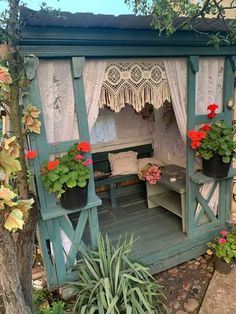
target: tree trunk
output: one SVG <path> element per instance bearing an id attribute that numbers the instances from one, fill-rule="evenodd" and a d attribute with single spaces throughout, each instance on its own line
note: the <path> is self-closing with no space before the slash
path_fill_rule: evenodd
<path id="1" fill-rule="evenodd" d="M 38 204 L 35 202 L 33 207 L 30 210 L 28 219 L 23 229 L 19 234 L 16 245 L 17 249 L 17 256 L 19 269 L 19 273 L 23 291 L 24 297 L 26 303 L 31 309 L 33 312 L 32 303 L 32 273 L 31 269 L 32 269 L 33 256 L 35 241 L 36 226 L 37 222 Z"/>
<path id="2" fill-rule="evenodd" d="M 2 288 L 3 300 L 6 312 L 6 314 L 31 314 L 33 313 L 30 307 L 26 304 L 19 275 L 19 271 L 17 265 L 17 261 L 15 248 L 13 239 L 9 231 L 4 228 L 4 218 L 2 214 L 0 217 L 0 271 L 0 283 Z"/>

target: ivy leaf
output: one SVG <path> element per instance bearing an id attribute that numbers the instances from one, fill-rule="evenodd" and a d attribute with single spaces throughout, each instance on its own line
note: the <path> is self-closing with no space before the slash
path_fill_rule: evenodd
<path id="1" fill-rule="evenodd" d="M 18 231 L 16 230 L 18 229 L 23 229 L 24 222 L 23 217 L 23 213 L 18 208 L 14 208 L 9 214 L 5 222 L 4 227 L 8 230 L 12 232 Z"/>

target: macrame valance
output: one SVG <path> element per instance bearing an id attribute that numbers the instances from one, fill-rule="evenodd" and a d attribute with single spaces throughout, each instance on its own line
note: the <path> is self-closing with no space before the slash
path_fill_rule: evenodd
<path id="1" fill-rule="evenodd" d="M 113 111 L 118 112 L 127 104 L 132 105 L 137 112 L 141 111 L 145 104 L 146 103 L 150 103 L 157 109 L 161 106 L 166 99 L 170 101 L 170 94 L 164 67 L 162 60 L 149 60 L 145 61 L 127 61 L 123 62 L 121 61 L 109 62 L 106 67 L 104 79 L 103 81 L 99 103 L 99 107 L 102 108 L 106 106 L 110 107 Z"/>

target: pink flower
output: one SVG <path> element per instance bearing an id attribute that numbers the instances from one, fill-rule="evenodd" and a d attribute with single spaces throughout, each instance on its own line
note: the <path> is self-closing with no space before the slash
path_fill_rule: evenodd
<path id="1" fill-rule="evenodd" d="M 76 161 L 77 159 L 78 161 L 83 159 L 83 156 L 80 154 L 79 154 L 75 157 Z"/>
<path id="2" fill-rule="evenodd" d="M 227 230 L 222 230 L 221 232 L 220 230 L 220 235 L 225 238 L 226 236 L 227 238 L 228 232 Z"/>
<path id="3" fill-rule="evenodd" d="M 87 160 L 86 160 L 83 162 L 81 163 L 85 166 L 88 166 L 92 164 L 94 162 L 90 159 L 89 159 Z"/>
<path id="4" fill-rule="evenodd" d="M 161 172 L 157 165 L 153 165 L 149 167 L 144 177 L 149 183 L 150 184 L 156 184 L 156 182 L 160 179 L 161 175 Z"/>
<path id="5" fill-rule="evenodd" d="M 226 244 L 226 242 L 227 242 L 225 238 L 220 238 L 218 241 L 218 243 L 222 244 Z"/>

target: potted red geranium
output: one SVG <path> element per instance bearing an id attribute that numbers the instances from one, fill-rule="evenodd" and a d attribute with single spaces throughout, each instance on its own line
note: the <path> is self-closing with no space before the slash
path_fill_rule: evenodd
<path id="1" fill-rule="evenodd" d="M 218 178 L 227 177 L 230 165 L 232 159 L 235 155 L 236 144 L 234 138 L 236 131 L 235 126 L 227 126 L 224 121 L 216 121 L 209 124 L 204 124 L 200 129 L 196 130 L 191 130 L 188 132 L 188 136 L 192 142 L 190 144 L 193 150 L 195 150 L 198 156 L 202 157 L 203 173 L 210 177 L 216 177 Z M 212 119 L 216 117 L 216 112 L 215 112 L 218 108 L 218 104 L 210 104 L 207 109 L 211 111 L 208 115 L 208 119 Z"/>
<path id="2" fill-rule="evenodd" d="M 87 142 L 82 142 L 72 146 L 65 155 L 58 157 L 53 160 L 49 161 L 43 163 L 41 170 L 42 180 L 45 186 L 49 193 L 54 192 L 59 199 L 63 208 L 71 210 L 72 209 L 77 209 L 86 206 L 87 202 L 87 193 L 88 181 L 90 177 L 91 171 L 88 166 L 92 163 L 92 160 L 86 158 L 85 154 L 90 151 L 90 144 Z"/>

